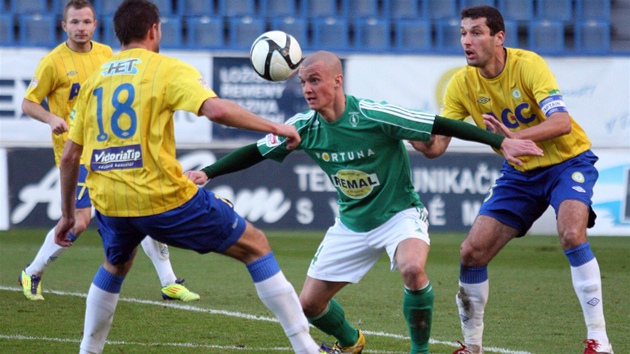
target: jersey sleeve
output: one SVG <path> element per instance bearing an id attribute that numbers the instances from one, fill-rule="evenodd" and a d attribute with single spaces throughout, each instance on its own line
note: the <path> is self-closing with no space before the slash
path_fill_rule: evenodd
<path id="1" fill-rule="evenodd" d="M 192 66 L 179 60 L 174 59 L 170 64 L 170 68 L 167 76 L 171 84 L 167 86 L 166 99 L 169 105 L 173 111 L 178 110 L 184 110 L 198 115 L 202 104 L 206 99 L 210 98 L 217 97 L 216 93 L 211 89 L 202 76 L 199 71 Z"/>
<path id="2" fill-rule="evenodd" d="M 28 87 L 25 94 L 25 98 L 33 102 L 39 103 L 43 102 L 50 92 L 52 92 L 55 86 L 55 68 L 52 61 L 49 57 L 45 57 L 39 63 Z"/>
<path id="3" fill-rule="evenodd" d="M 386 103 L 378 103 L 368 100 L 361 100 L 359 104 L 359 108 L 363 116 L 373 121 L 381 123 L 384 133 L 393 138 L 401 140 L 406 139 L 420 141 L 426 141 L 430 139 L 431 133 L 433 126 L 435 115 L 417 110 L 408 109 L 400 106 Z"/>
<path id="4" fill-rule="evenodd" d="M 463 76 L 456 74 L 450 81 L 445 92 L 440 116 L 453 119 L 463 120 L 470 115 L 465 105 L 461 100 L 461 97 L 468 97 L 462 91 L 461 87 L 465 87 L 458 82 L 463 79 Z"/>
<path id="5" fill-rule="evenodd" d="M 543 58 L 537 55 L 528 65 L 523 67 L 522 77 L 526 80 L 525 86 L 530 88 L 533 95 L 537 103 L 547 118 L 555 112 L 567 112 L 560 90 L 554 75 Z"/>
<path id="6" fill-rule="evenodd" d="M 273 134 L 268 134 L 263 138 L 259 139 L 257 142 L 257 147 L 261 155 L 267 159 L 271 159 L 278 162 L 281 162 L 292 152 L 286 148 L 285 139 L 284 139 Z"/>
<path id="7" fill-rule="evenodd" d="M 269 134 L 257 141 L 257 146 L 259 151 L 263 157 L 277 161 L 282 162 L 293 150 L 288 150 L 286 146 L 286 138 L 277 136 L 273 134 Z M 316 120 L 316 115 L 315 111 L 309 111 L 297 114 L 287 120 L 285 124 L 294 126 L 302 139 L 302 143 L 295 150 L 301 150 L 303 145 L 308 137 L 309 131 L 308 127 Z"/>

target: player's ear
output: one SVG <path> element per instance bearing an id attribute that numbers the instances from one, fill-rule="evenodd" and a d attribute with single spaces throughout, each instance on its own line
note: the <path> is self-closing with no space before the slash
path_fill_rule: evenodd
<path id="1" fill-rule="evenodd" d="M 495 45 L 499 46 L 503 46 L 505 39 L 505 33 L 504 31 L 500 31 L 496 33 L 494 37 L 495 37 Z"/>
<path id="2" fill-rule="evenodd" d="M 341 86 L 343 82 L 343 75 L 339 74 L 335 76 L 335 87 L 341 87 Z"/>

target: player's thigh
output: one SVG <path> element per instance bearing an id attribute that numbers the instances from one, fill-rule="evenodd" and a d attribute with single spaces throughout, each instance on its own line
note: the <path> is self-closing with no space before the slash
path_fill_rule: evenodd
<path id="1" fill-rule="evenodd" d="M 248 264 L 269 253 L 271 250 L 267 239 L 263 232 L 252 225 L 251 223 L 247 222 L 245 230 L 242 235 L 238 240 L 238 241 L 222 253 L 225 255 L 234 258 L 246 264 Z"/>
<path id="2" fill-rule="evenodd" d="M 550 188 L 550 203 L 555 210 L 557 215 L 558 227 L 561 237 L 563 237 L 563 233 L 573 233 L 577 230 L 583 230 L 594 225 L 595 215 L 591 207 L 594 186 L 598 178 L 598 172 L 594 165 L 597 158 L 592 152 L 588 151 L 555 167 L 553 173 L 555 177 L 554 184 Z"/>
<path id="3" fill-rule="evenodd" d="M 230 202 L 205 189 L 199 189 L 198 193 L 185 203 L 179 207 L 161 214 L 138 218 L 134 223 L 137 228 L 143 231 L 145 235 L 149 235 L 155 240 L 176 247 L 195 251 L 202 254 L 210 252 L 223 253 L 237 242 L 246 231 L 246 221 L 235 212 Z"/>
<path id="4" fill-rule="evenodd" d="M 96 211 L 96 217 L 99 227 L 98 231 L 101 237 L 104 250 L 107 262 L 116 267 L 123 267 L 124 264 L 132 260 L 137 247 L 146 236 L 146 234 L 136 228 L 133 224 L 132 218 L 108 217 Z"/>
<path id="5" fill-rule="evenodd" d="M 369 270 L 373 266 L 383 253 L 383 248 L 378 249 L 370 246 L 367 241 L 367 233 L 354 232 L 343 225 L 339 219 L 337 219 L 335 225 L 328 229 L 324 238 L 317 249 L 309 267 L 307 275 L 315 279 L 333 282 L 342 282 L 357 283 Z"/>
<path id="6" fill-rule="evenodd" d="M 557 217 L 558 229 L 560 240 L 564 250 L 570 249 L 586 242 L 587 236 L 586 230 L 589 219 L 589 214 L 592 213 L 591 208 L 579 200 L 565 200 L 560 205 Z"/>
<path id="7" fill-rule="evenodd" d="M 488 237 L 492 239 L 499 238 L 504 230 L 500 225 L 504 225 L 517 231 L 517 237 L 524 236 L 531 226 L 545 211 L 549 205 L 545 192 L 545 182 L 542 175 L 534 179 L 530 179 L 525 175 L 517 171 L 504 171 L 504 175 L 499 178 L 489 190 L 479 211 L 477 216 L 487 216 L 499 222 L 494 224 L 484 218 L 475 221 L 470 233 L 483 231 L 491 233 Z M 476 226 L 479 231 L 474 230 Z"/>
<path id="8" fill-rule="evenodd" d="M 460 250 L 461 261 L 464 265 L 471 266 L 483 266 L 488 264 L 508 242 L 519 235 L 518 230 L 492 217 L 484 215 L 479 215 L 475 220 L 467 236 L 462 243 Z"/>
<path id="9" fill-rule="evenodd" d="M 427 209 L 414 207 L 399 212 L 382 225 L 368 233 L 368 241 L 371 246 L 375 248 L 385 248 L 390 260 L 390 270 L 400 269 L 403 275 L 409 271 L 414 272 L 419 268 L 424 269 L 428 255 L 430 243 L 429 233 L 428 214 Z"/>

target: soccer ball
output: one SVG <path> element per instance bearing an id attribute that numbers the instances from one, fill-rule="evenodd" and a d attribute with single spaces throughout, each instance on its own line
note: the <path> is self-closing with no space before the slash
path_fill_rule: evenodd
<path id="1" fill-rule="evenodd" d="M 271 81 L 283 81 L 289 79 L 297 70 L 302 60 L 302 53 L 301 48 L 297 40 L 292 36 L 282 31 L 275 30 L 264 33 L 256 39 L 252 45 L 250 53 L 250 60 L 255 72 L 264 79 Z"/>

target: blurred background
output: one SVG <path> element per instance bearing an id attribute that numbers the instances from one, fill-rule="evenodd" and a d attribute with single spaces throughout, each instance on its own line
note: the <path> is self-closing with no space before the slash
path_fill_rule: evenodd
<path id="1" fill-rule="evenodd" d="M 435 53 L 459 53 L 459 11 L 465 7 L 486 4 L 497 7 L 503 13 L 506 23 L 507 46 L 526 48 L 543 53 L 570 55 L 592 54 L 628 54 L 630 50 L 630 0 L 154 0 L 163 15 L 164 36 L 162 44 L 164 48 L 203 50 L 209 49 L 235 51 L 248 50 L 253 39 L 266 30 L 279 29 L 292 33 L 306 50 L 324 47 L 346 52 Z M 60 26 L 65 0 L 0 0 L 0 45 L 38 46 L 51 47 L 65 37 Z M 94 5 L 101 26 L 94 39 L 114 46 L 117 44 L 112 28 L 111 18 L 121 0 L 94 0 Z"/>
<path id="2" fill-rule="evenodd" d="M 316 50 L 332 50 L 342 58 L 345 74 L 344 87 L 348 94 L 439 113 L 443 91 L 454 72 L 466 65 L 459 39 L 460 9 L 485 3 L 499 8 L 506 21 L 506 46 L 533 50 L 542 55 L 554 73 L 571 115 L 586 131 L 600 160 L 597 165 L 600 175 L 593 200 L 599 219 L 591 234 L 630 236 L 630 0 L 153 0 L 162 13 L 162 52 L 186 61 L 196 67 L 219 96 L 231 99 L 266 119 L 281 122 L 306 109 L 297 78 L 278 83 L 266 82 L 255 74 L 247 60 L 251 43 L 267 30 L 284 30 L 297 38 L 305 55 Z M 51 227 L 60 215 L 58 171 L 54 165 L 49 127 L 25 115 L 20 109 L 23 96 L 40 59 L 67 38 L 60 25 L 65 0 L 0 0 L 0 231 L 12 228 Z M 336 212 L 336 193 L 329 179 L 307 156 L 299 152 L 291 155 L 283 165 L 268 161 L 247 172 L 212 181 L 206 187 L 236 202 L 238 212 L 263 229 L 323 229 L 331 225 Z M 467 232 L 492 181 L 498 176 L 502 159 L 485 146 L 454 140 L 446 156 L 430 161 L 411 151 L 413 182 L 429 210 L 432 232 Z M 226 128 L 183 112 L 175 112 L 178 157 L 185 170 L 204 167 L 231 150 L 261 138 L 259 134 Z M 94 0 L 98 26 L 94 39 L 121 50 L 113 31 L 112 16 L 121 0 Z M 549 210 L 529 232 L 537 234 L 555 234 L 555 215 Z"/>

